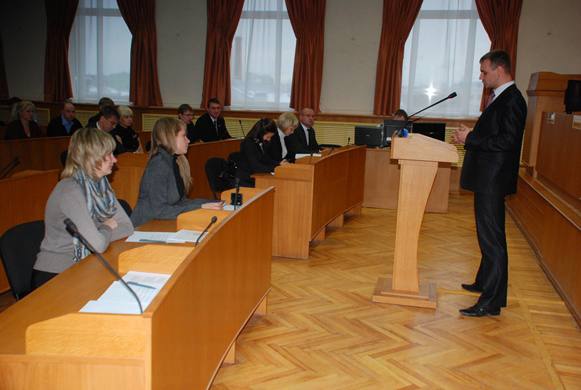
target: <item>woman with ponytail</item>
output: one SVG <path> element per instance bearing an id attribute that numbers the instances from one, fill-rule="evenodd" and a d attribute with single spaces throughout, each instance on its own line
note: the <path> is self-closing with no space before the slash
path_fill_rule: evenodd
<path id="1" fill-rule="evenodd" d="M 32 286 L 36 288 L 89 255 L 88 249 L 66 231 L 64 220 L 68 218 L 76 225 L 79 231 L 97 251 L 104 252 L 112 241 L 127 237 L 133 233 L 133 226 L 127 215 L 119 203 L 107 179 L 116 161 L 113 152 L 116 146 L 114 139 L 103 130 L 83 128 L 75 132 L 71 138 L 64 170 L 61 175 L 61 179 L 50 195 L 45 208 L 45 235 L 33 269 Z"/>
<path id="2" fill-rule="evenodd" d="M 220 209 L 223 203 L 210 202 L 205 199 L 188 199 L 187 195 L 192 183 L 189 164 L 185 155 L 188 149 L 189 141 L 186 135 L 186 125 L 176 118 L 160 118 L 154 125 L 151 137 L 151 148 L 149 161 L 142 177 L 139 198 L 131 216 L 131 220 L 135 226 L 139 226 L 153 219 L 174 219 L 181 213 L 202 207 L 212 209 Z"/>

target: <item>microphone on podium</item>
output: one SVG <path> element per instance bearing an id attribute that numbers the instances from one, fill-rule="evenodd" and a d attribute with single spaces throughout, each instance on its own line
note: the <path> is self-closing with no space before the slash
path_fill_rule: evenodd
<path id="1" fill-rule="evenodd" d="M 408 120 L 409 120 L 416 115 L 424 111 L 441 103 L 447 100 L 457 97 L 457 93 L 456 92 L 452 92 L 447 96 L 440 100 L 416 112 L 408 116 Z M 413 122 L 421 118 L 417 118 L 413 120 L 411 121 Z"/>
<path id="2" fill-rule="evenodd" d="M 121 282 L 124 286 L 133 296 L 137 302 L 139 307 L 140 313 L 143 314 L 143 308 L 140 300 L 135 292 L 120 275 L 101 254 L 94 249 L 94 248 L 78 230 L 77 226 L 73 223 L 71 219 L 67 218 L 64 221 L 67 232 L 72 236 L 76 238 L 92 253 L 99 259 L 101 263 L 117 280 Z"/>
<path id="3" fill-rule="evenodd" d="M 198 237 L 195 243 L 195 245 L 196 247 L 199 243 L 204 234 L 207 233 L 207 232 L 211 226 L 217 222 L 217 217 L 213 215 L 210 222 Z"/>

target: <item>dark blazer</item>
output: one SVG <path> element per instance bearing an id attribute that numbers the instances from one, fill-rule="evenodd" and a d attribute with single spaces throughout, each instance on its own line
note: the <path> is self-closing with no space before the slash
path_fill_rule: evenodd
<path id="1" fill-rule="evenodd" d="M 217 120 L 217 125 L 218 129 L 217 131 L 209 114 L 205 113 L 196 120 L 195 126 L 194 137 L 203 141 L 206 142 L 222 140 L 232 138 L 228 132 L 225 122 L 224 118 L 220 116 Z"/>
<path id="2" fill-rule="evenodd" d="M 202 199 L 189 199 L 185 196 L 180 196 L 178 186 L 174 172 L 174 162 L 173 157 L 167 151 L 160 149 L 158 153 L 151 157 L 142 176 L 140 187 L 140 191 L 137 203 L 131 215 L 131 220 L 134 226 L 139 226 L 153 219 L 175 219 L 180 213 L 200 208 L 202 204 L 209 201 Z"/>
<path id="3" fill-rule="evenodd" d="M 47 130 L 47 137 L 54 137 L 71 136 L 74 132 L 82 127 L 82 125 L 78 119 L 74 118 L 72 122 L 74 123 L 72 125 L 69 133 L 68 134 L 65 127 L 62 123 L 62 116 L 60 115 L 52 119 L 49 124 Z"/>
<path id="4" fill-rule="evenodd" d="M 287 144 L 291 146 L 288 152 L 292 151 L 293 154 L 300 153 L 318 153 L 320 149 L 316 139 L 315 132 L 313 128 L 308 128 L 309 139 L 309 143 L 307 146 L 307 141 L 302 125 L 299 123 L 293 134 L 287 137 Z"/>
<path id="5" fill-rule="evenodd" d="M 194 123 L 188 123 L 186 129 L 186 133 L 190 143 L 194 143 L 200 141 L 200 139 L 196 133 L 196 131 Z"/>
<path id="6" fill-rule="evenodd" d="M 27 137 L 20 119 L 18 119 L 8 123 L 7 127 L 5 131 L 5 140 L 27 139 Z M 30 134 L 30 138 L 34 138 L 43 137 L 42 131 L 38 125 L 35 121 L 30 121 L 29 124 Z"/>
<path id="7" fill-rule="evenodd" d="M 264 146 L 265 151 L 268 155 L 272 161 L 275 161 L 279 163 L 283 160 L 294 161 L 294 154 L 290 153 L 287 141 L 289 137 L 284 137 L 284 141 L 287 148 L 287 153 L 283 158 L 282 153 L 282 148 L 278 131 L 272 137 L 270 142 Z"/>
<path id="8" fill-rule="evenodd" d="M 484 193 L 505 195 L 515 193 L 517 181 L 522 141 L 527 111 L 526 103 L 520 92 L 514 84 L 504 91 L 483 111 L 474 128 L 468 135 L 465 142 L 465 155 L 461 175 L 461 184 L 462 188 L 479 193 Z"/>
<path id="9" fill-rule="evenodd" d="M 86 126 L 88 128 L 95 128 L 97 127 L 96 124 L 99 120 L 101 116 L 101 114 L 99 111 L 97 114 L 89 118 L 89 119 Z"/>
<path id="10" fill-rule="evenodd" d="M 241 180 L 243 184 L 249 185 L 253 185 L 252 175 L 256 173 L 268 173 L 274 171 L 275 167 L 279 165 L 280 161 L 273 160 L 267 150 L 267 144 L 262 146 L 253 139 L 249 138 L 245 138 L 242 142 L 240 148 L 241 153 L 237 171 L 237 175 Z"/>
<path id="11" fill-rule="evenodd" d="M 118 124 L 109 134 L 113 137 L 116 143 L 116 148 L 114 154 L 116 155 L 127 152 L 135 152 L 139 147 L 139 137 L 137 133 L 131 128 L 126 128 Z"/>

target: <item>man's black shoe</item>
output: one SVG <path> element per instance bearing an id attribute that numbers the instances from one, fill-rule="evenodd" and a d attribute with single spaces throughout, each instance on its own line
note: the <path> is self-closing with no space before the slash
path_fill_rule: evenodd
<path id="1" fill-rule="evenodd" d="M 494 309 L 483 306 L 477 304 L 473 306 L 465 309 L 458 310 L 464 316 L 474 317 L 491 316 L 496 316 L 500 315 L 501 310 L 498 308 Z"/>
<path id="2" fill-rule="evenodd" d="M 472 284 L 461 284 L 461 287 L 466 290 L 472 292 L 482 292 L 482 289 L 474 283 Z"/>

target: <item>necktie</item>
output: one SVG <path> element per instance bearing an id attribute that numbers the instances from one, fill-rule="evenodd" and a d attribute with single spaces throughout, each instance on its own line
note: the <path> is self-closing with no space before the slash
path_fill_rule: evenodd
<path id="1" fill-rule="evenodd" d="M 215 120 L 213 121 L 215 129 L 217 135 L 219 135 L 218 129 L 217 120 Z"/>
<path id="2" fill-rule="evenodd" d="M 485 108 L 488 108 L 493 101 L 495 97 L 495 95 L 494 90 L 492 90 L 488 97 Z"/>
<path id="3" fill-rule="evenodd" d="M 309 145 L 309 129 L 305 129 L 306 143 L 308 147 Z"/>

